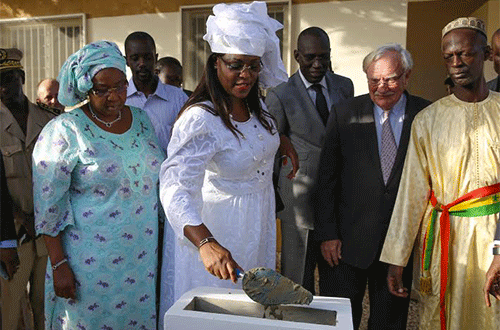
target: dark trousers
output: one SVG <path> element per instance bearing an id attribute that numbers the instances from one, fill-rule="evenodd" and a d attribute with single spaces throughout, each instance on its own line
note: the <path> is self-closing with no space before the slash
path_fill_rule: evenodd
<path id="1" fill-rule="evenodd" d="M 379 261 L 374 262 L 368 269 L 361 269 L 342 262 L 338 266 L 330 267 L 323 258 L 319 258 L 318 263 L 320 279 L 319 278 L 320 294 L 323 296 L 342 297 L 349 298 L 351 302 L 354 329 L 358 329 L 361 321 L 362 311 L 362 302 L 368 282 L 368 286 L 370 305 L 370 315 L 368 323 L 368 329 L 376 330 L 383 329 L 394 329 L 405 330 L 407 321 L 409 304 L 410 298 L 401 298 L 394 296 L 388 291 L 387 280 L 387 273 L 388 265 Z M 412 257 L 403 273 L 403 282 L 405 287 L 411 289 L 412 273 Z"/>
<path id="2" fill-rule="evenodd" d="M 320 254 L 318 242 L 313 237 L 315 231 L 297 227 L 294 223 L 291 224 L 282 220 L 281 223 L 282 247 L 281 252 L 281 273 L 293 281 L 301 285 L 314 294 L 314 273 L 318 257 Z"/>
<path id="3" fill-rule="evenodd" d="M 309 232 L 306 251 L 306 255 L 304 269 L 304 275 L 302 285 L 305 289 L 309 290 L 314 296 L 315 292 L 315 283 L 314 274 L 316 267 L 318 258 L 322 258 L 320 250 L 320 243 L 313 239 L 314 235 L 314 231 L 309 229 Z"/>

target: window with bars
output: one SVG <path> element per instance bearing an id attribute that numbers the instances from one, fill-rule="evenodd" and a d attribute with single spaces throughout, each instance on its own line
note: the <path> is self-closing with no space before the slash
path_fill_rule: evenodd
<path id="1" fill-rule="evenodd" d="M 212 14 L 212 6 L 194 7 L 189 7 L 181 8 L 182 30 L 182 46 L 183 72 L 184 80 L 183 84 L 184 88 L 192 90 L 196 87 L 201 78 L 206 61 L 211 52 L 209 45 L 203 38 L 206 31 L 206 21 L 208 16 Z M 290 1 L 274 1 L 267 3 L 268 11 L 269 15 L 284 25 L 282 30 L 277 31 L 277 35 L 280 40 L 280 49 L 284 63 L 286 68 L 288 68 L 290 55 L 289 36 L 290 33 L 289 28 L 288 16 L 290 12 Z"/>
<path id="2" fill-rule="evenodd" d="M 85 18 L 84 14 L 78 14 L 76 15 L 68 15 L 30 18 L 24 19 L 6 19 L 0 20 L 0 47 L 5 48 L 9 48 L 14 47 L 20 49 L 23 53 L 22 63 L 26 76 L 26 80 L 24 90 L 27 97 L 33 102 L 36 100 L 36 88 L 39 81 L 46 78 L 56 78 L 63 63 L 70 55 L 85 45 Z"/>

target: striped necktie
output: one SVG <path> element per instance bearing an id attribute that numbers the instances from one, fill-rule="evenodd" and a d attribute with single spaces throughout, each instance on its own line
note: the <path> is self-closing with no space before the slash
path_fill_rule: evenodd
<path id="1" fill-rule="evenodd" d="M 397 151 L 397 147 L 393 133 L 391 127 L 389 117 L 389 111 L 384 111 L 383 116 L 382 132 L 381 141 L 381 165 L 384 182 L 386 185 L 396 158 Z"/>

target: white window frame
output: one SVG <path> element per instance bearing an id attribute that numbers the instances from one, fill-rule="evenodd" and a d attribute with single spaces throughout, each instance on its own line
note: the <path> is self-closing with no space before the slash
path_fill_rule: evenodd
<path id="1" fill-rule="evenodd" d="M 67 57 L 85 45 L 86 41 L 86 15 L 82 13 L 80 14 L 60 15 L 33 17 L 6 19 L 0 19 L 0 44 L 2 48 L 19 48 L 24 54 L 21 62 L 24 68 L 26 79 L 24 87 L 25 95 L 34 103 L 36 99 L 36 89 L 39 81 L 46 78 L 56 78 L 62 65 Z M 75 30 L 78 35 L 74 37 Z M 13 39 L 15 34 L 16 41 Z"/>

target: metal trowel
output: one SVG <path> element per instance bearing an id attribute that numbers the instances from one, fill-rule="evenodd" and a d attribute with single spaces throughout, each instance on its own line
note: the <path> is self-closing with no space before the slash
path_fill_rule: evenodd
<path id="1" fill-rule="evenodd" d="M 312 293 L 286 277 L 269 268 L 260 267 L 251 269 L 243 273 L 238 269 L 236 270 L 238 278 L 242 278 L 242 287 L 245 292 L 252 300 L 265 306 L 272 306 L 284 304 L 304 304 L 309 305 L 313 298 Z"/>

